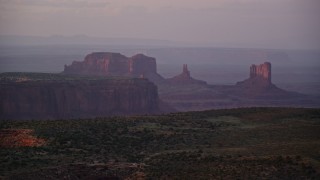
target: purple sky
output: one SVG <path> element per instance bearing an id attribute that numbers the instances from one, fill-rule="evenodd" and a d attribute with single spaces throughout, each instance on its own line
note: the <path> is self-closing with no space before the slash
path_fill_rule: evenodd
<path id="1" fill-rule="evenodd" d="M 63 35 L 84 35 L 100 37 L 145 38 L 188 42 L 192 44 L 231 47 L 256 47 L 269 48 L 320 49 L 320 0 L 0 0 L 0 35 L 31 35 L 40 36 Z"/>

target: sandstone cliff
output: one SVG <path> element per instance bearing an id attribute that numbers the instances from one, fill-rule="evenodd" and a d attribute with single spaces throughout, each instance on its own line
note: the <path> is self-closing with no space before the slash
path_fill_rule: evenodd
<path id="1" fill-rule="evenodd" d="M 90 54 L 85 57 L 84 61 L 75 61 L 70 65 L 65 65 L 63 73 L 66 74 L 72 74 L 93 75 L 116 76 L 123 76 L 138 77 L 142 76 L 148 79 L 153 82 L 158 83 L 164 80 L 162 76 L 160 76 L 157 72 L 156 59 L 151 57 L 146 56 L 142 54 L 138 54 L 130 58 L 120 54 L 121 53 L 101 52 L 95 52 Z"/>
<path id="2" fill-rule="evenodd" d="M 243 81 L 237 83 L 237 85 L 243 86 L 254 87 L 265 87 L 274 86 L 271 81 L 271 63 L 267 62 L 264 63 L 259 65 L 251 65 L 250 68 L 250 74 L 249 78 Z"/>
<path id="3" fill-rule="evenodd" d="M 271 84 L 271 63 L 267 62 L 263 63 L 265 64 L 255 65 L 251 65 L 250 70 L 250 77 L 251 79 L 259 77 L 260 78 L 261 78 Z"/>
<path id="4" fill-rule="evenodd" d="M 1 81 L 0 92 L 0 119 L 47 119 L 70 118 L 78 118 L 117 115 L 142 114 L 146 114 L 155 113 L 159 111 L 157 87 L 152 83 L 145 79 L 130 78 L 114 79 L 87 79 L 82 77 L 78 79 L 60 80 L 28 80 L 20 82 L 12 81 Z"/>

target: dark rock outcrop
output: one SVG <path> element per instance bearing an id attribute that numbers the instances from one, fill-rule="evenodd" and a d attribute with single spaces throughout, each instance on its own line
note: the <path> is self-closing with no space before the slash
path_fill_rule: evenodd
<path id="1" fill-rule="evenodd" d="M 94 75 L 113 76 L 123 76 L 138 77 L 142 76 L 146 78 L 155 83 L 159 83 L 165 79 L 157 73 L 156 59 L 151 57 L 146 56 L 142 54 L 138 54 L 130 58 L 120 54 L 121 53 L 101 52 L 95 52 L 90 54 L 85 57 L 84 61 L 78 62 L 80 61 L 75 61 L 70 65 L 65 65 L 63 73 L 66 74 Z"/>
<path id="2" fill-rule="evenodd" d="M 190 85 L 194 84 L 201 85 L 207 85 L 207 83 L 206 82 L 201 80 L 197 80 L 191 77 L 190 72 L 188 69 L 188 68 L 187 64 L 183 64 L 183 69 L 182 73 L 172 78 L 166 79 L 166 82 L 170 84 L 179 85 Z"/>
<path id="3" fill-rule="evenodd" d="M 79 118 L 103 116 L 118 115 L 143 114 L 159 113 L 159 102 L 157 88 L 154 84 L 145 79 L 121 78 L 123 79 L 104 79 L 88 80 L 84 79 L 70 80 L 44 80 L 16 82 L 12 81 L 1 82 L 0 91 L 0 119 L 47 119 L 70 118 Z"/>

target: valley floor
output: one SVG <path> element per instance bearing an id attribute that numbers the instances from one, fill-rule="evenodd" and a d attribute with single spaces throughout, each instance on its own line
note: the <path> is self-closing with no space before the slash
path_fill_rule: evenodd
<path id="1" fill-rule="evenodd" d="M 38 121 L 0 121 L 0 178 L 9 179 L 99 179 L 103 178 L 120 179 L 237 179 L 318 179 L 320 175 L 320 109 L 284 108 L 239 108 L 241 109 L 215 110 L 196 112 L 186 112 L 155 116 L 113 117 L 108 118 Z"/>

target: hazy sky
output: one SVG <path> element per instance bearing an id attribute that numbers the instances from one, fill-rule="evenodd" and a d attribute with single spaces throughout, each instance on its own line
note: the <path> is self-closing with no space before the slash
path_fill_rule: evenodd
<path id="1" fill-rule="evenodd" d="M 83 35 L 104 37 L 146 38 L 190 42 L 207 45 L 220 46 L 245 47 L 286 48 L 320 49 L 320 0 L 0 0 L 0 35 L 33 35 L 40 36 L 63 35 Z"/>

